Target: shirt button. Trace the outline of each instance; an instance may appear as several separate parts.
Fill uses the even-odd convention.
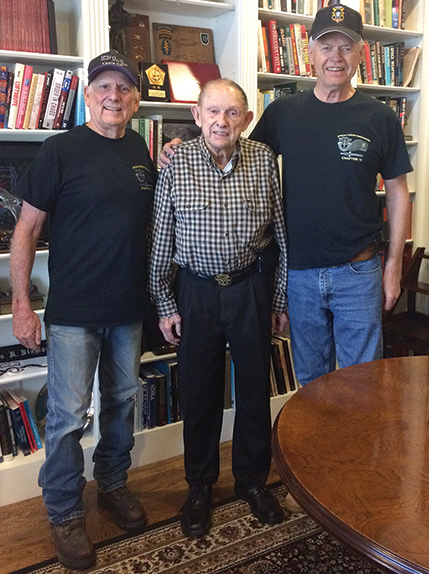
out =
[[[229,237],[229,232],[226,232],[225,235],[225,237]]]
[[[228,208],[228,202],[225,202],[224,205],[225,208]]]

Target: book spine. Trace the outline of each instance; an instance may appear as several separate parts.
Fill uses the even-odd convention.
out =
[[[10,111],[10,107],[12,98],[13,85],[14,81],[14,73],[11,71],[9,71],[8,74],[7,93],[6,97],[5,112],[5,128],[9,127],[8,126],[8,123]]]
[[[11,439],[9,426],[6,413],[6,409],[2,402],[0,402],[0,441],[2,453],[4,461],[9,461],[13,460],[13,456]]]
[[[34,439],[36,449],[42,449],[43,447],[37,427],[34,418],[27,398],[22,397],[23,404],[25,409],[30,426]]]
[[[30,90],[26,109],[24,119],[23,125],[23,129],[28,129],[32,112],[36,91],[37,86],[38,84],[39,74],[33,74],[31,81]]]
[[[264,49],[265,59],[265,63],[266,71],[269,73],[273,72],[272,71],[270,52],[268,36],[268,32],[266,26],[262,26],[262,33]]]
[[[292,53],[294,65],[295,75],[299,76],[300,74],[299,62],[298,58],[297,45],[295,33],[295,29],[294,24],[290,24],[289,29],[290,27],[290,34],[292,46]]]
[[[21,90],[25,67],[24,64],[16,63],[14,67],[14,81],[12,90],[11,99],[8,122],[8,129],[15,129],[16,125],[17,116]]]
[[[42,97],[40,107],[38,126],[36,126],[40,129],[42,128],[45,115],[46,111],[47,103],[51,86],[52,78],[52,72],[46,72]]]
[[[84,90],[85,76],[85,72],[83,68],[79,68],[76,72],[78,76],[79,80],[76,95],[75,120],[74,126],[76,126],[84,124],[86,120],[85,117],[85,104],[83,90]]]
[[[52,83],[46,108],[45,117],[43,121],[43,129],[53,129],[53,127],[57,110],[63,82],[64,77],[65,73],[62,69],[54,68],[52,73],[53,75],[52,79]]]
[[[265,23],[268,31],[269,42],[271,54],[272,72],[275,73],[281,73],[281,69],[279,49],[278,40],[276,20],[270,20]]]
[[[8,70],[7,66],[0,66],[0,129],[5,128],[6,110],[7,92],[8,74]]]
[[[20,97],[17,114],[15,129],[22,129],[23,127],[27,105],[29,97],[32,76],[33,74],[33,70],[32,66],[25,65]]]
[[[308,51],[308,34],[305,25],[301,25],[301,34],[303,50],[303,55],[305,67],[305,75],[309,77],[312,75],[311,66]]]
[[[17,443],[20,449],[24,456],[28,456],[31,452],[30,446],[27,435],[24,423],[19,406],[18,405],[15,407],[10,409],[13,427]]]
[[[68,97],[71,84],[72,74],[72,70],[67,70],[64,76],[63,84],[61,90],[59,98],[57,110],[54,121],[53,125],[53,129],[60,129],[65,109],[66,103]]]
[[[40,112],[41,102],[42,99],[45,80],[45,74],[38,74],[38,78],[31,114],[28,129],[36,129],[38,126]]]
[[[11,410],[8,405],[7,402],[3,396],[0,396],[0,401],[2,401],[5,407],[7,420],[9,429],[9,435],[11,440],[12,452],[12,453],[14,457],[18,455],[17,441],[15,435],[12,421]]]
[[[365,67],[366,68],[367,82],[369,84],[373,84],[373,78],[372,71],[371,58],[369,42],[365,40],[364,45]]]
[[[71,81],[69,93],[67,100],[62,122],[61,123],[61,129],[69,129],[71,126],[71,121],[74,102],[75,102],[76,94],[78,88],[78,84],[79,80],[77,75],[73,75]]]

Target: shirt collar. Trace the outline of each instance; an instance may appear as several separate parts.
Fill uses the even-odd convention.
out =
[[[202,133],[199,137],[199,144],[202,155],[205,160],[210,166],[220,170],[220,171],[226,175],[230,173],[234,169],[241,158],[241,150],[240,137],[236,144],[235,149],[231,158],[227,165],[224,169],[219,168],[215,162],[210,152],[205,143]]]

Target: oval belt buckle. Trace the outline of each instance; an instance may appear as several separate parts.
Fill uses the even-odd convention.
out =
[[[214,276],[214,278],[215,282],[220,286],[229,286],[232,284],[233,280],[231,276],[227,274],[218,274]]]

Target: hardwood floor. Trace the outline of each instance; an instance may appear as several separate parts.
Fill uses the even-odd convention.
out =
[[[2,524],[0,538],[0,573],[4,574],[56,556],[50,537],[49,525],[41,496],[1,508]],[[184,478],[183,457],[180,456],[130,471],[128,485],[143,503],[148,516],[149,524],[153,524],[177,515],[185,498],[188,486]],[[113,521],[108,511],[98,507],[96,500],[96,484],[90,481],[85,488],[84,499],[86,510],[86,522],[89,535],[94,543],[110,539],[123,532]],[[213,490],[213,501],[217,502],[233,496],[234,481],[231,470],[231,442],[221,444],[221,471],[219,479]],[[280,480],[273,461],[272,469],[267,484]]]

